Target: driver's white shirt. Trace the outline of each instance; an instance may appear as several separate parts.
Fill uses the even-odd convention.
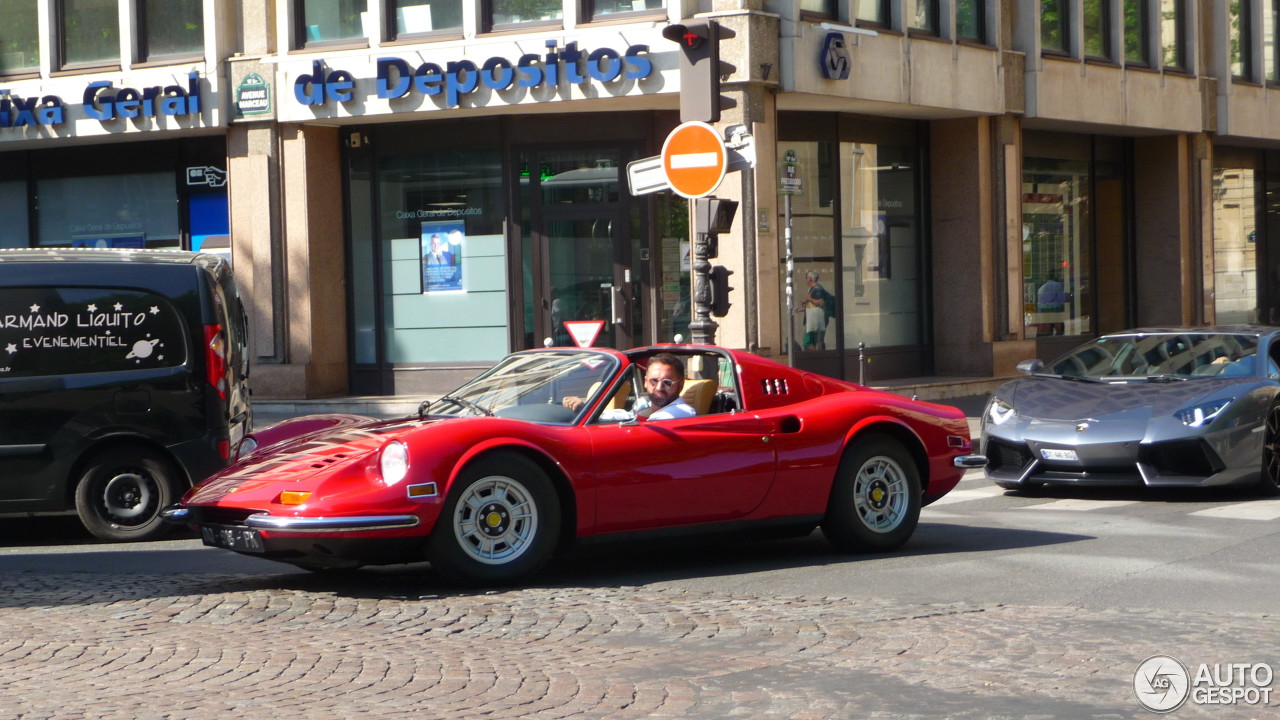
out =
[[[665,406],[648,416],[649,421],[683,418],[695,416],[697,414],[695,409],[682,398],[678,397]]]

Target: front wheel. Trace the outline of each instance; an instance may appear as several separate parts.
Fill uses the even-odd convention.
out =
[[[76,509],[83,525],[97,538],[115,542],[150,540],[162,536],[170,529],[160,518],[160,510],[178,500],[181,473],[170,460],[147,448],[122,446],[103,451],[91,458],[76,487],[75,499]]]
[[[916,463],[901,443],[887,436],[877,435],[860,440],[845,454],[838,467],[822,528],[827,539],[840,551],[861,553],[891,551],[903,545],[912,535],[917,524],[921,507],[921,483]]]
[[[1280,396],[1272,401],[1265,423],[1260,475],[1257,488],[1265,495],[1272,496],[1280,495]]]
[[[499,585],[510,584],[531,576],[548,561],[556,545],[560,530],[560,508],[555,490],[545,472],[527,457],[511,453],[503,453],[482,459],[463,470],[451,491],[428,543],[428,556],[436,570],[448,580],[469,585]]]

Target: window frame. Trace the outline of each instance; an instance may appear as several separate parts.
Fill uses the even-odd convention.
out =
[[[1146,0],[1122,0],[1121,4],[1122,12],[1122,51],[1123,61],[1126,66],[1149,68],[1153,66],[1151,59],[1151,34],[1150,3]],[[1136,59],[1131,59],[1128,52],[1129,42],[1129,29],[1125,24],[1130,6],[1135,8],[1137,12],[1136,28],[1138,32],[1138,43],[1140,58]]]
[[[391,43],[446,38],[462,37],[463,33],[463,24],[453,27],[434,29],[428,31],[412,32],[400,32],[396,23],[397,19],[396,12],[399,8],[396,4],[396,0],[377,0],[382,10],[383,26],[381,30],[385,42]],[[458,0],[460,7],[460,14],[465,16],[467,9],[466,0]]]
[[[1186,0],[1160,0],[1160,11],[1157,19],[1159,32],[1159,62],[1162,69],[1167,72],[1187,73],[1189,65],[1188,60],[1189,55],[1187,45]],[[1172,19],[1174,36],[1171,40],[1164,38],[1165,19],[1164,14],[1170,11],[1165,8],[1171,8],[1174,15]],[[1177,61],[1172,64],[1166,61],[1167,49],[1172,45]]]
[[[34,39],[34,63],[18,68],[7,70],[0,66],[0,77],[8,79],[17,79],[39,75],[42,55],[40,41],[39,14],[40,0],[29,0],[30,8],[33,12],[32,19],[34,23],[31,28],[30,39]]]
[[[149,49],[149,39],[147,16],[147,0],[137,0],[134,9],[135,13],[134,18],[136,29],[135,43],[137,48],[137,56],[141,64],[175,64],[204,58],[206,44],[203,35],[206,29],[204,23],[204,4],[210,0],[201,0],[200,24],[202,36],[199,50],[186,52],[168,53],[152,55]]]
[[[292,0],[292,41],[294,50],[312,50],[337,47],[368,47],[374,40],[366,34],[340,38],[309,40],[307,36],[306,5],[307,0]],[[367,13],[370,2],[380,2],[380,0],[365,0]]]
[[[665,16],[671,0],[663,0],[663,8],[646,9],[609,13],[597,15],[595,8],[596,0],[580,0],[578,8],[582,22],[599,22],[636,19],[660,16]]]
[[[928,8],[926,15],[927,27],[916,24],[917,13],[913,12],[910,18],[906,20],[908,30],[912,35],[935,36],[941,36],[941,13],[939,0],[914,0],[913,10],[918,10],[922,3],[927,4]]]
[[[1038,26],[1040,48],[1041,54],[1057,57],[1071,57],[1072,34],[1071,29],[1071,8],[1069,0],[1039,0],[1040,12]],[[1045,22],[1044,7],[1050,3],[1056,5],[1059,13],[1059,20],[1057,24],[1057,29],[1060,36],[1060,47],[1050,47],[1045,44]]]
[[[116,53],[113,59],[72,62],[68,60],[67,52],[68,46],[65,20],[67,16],[66,7],[67,0],[55,0],[54,13],[54,21],[55,51],[54,56],[56,71],[76,72],[88,70],[107,69],[117,69],[123,66],[123,53],[120,47],[121,32],[118,13],[115,17]]]
[[[858,17],[859,4],[858,0],[850,0],[850,18],[854,27],[867,27],[881,29],[892,29],[892,16],[889,0],[872,0],[875,4],[877,18],[873,20]]]
[[[1115,61],[1114,50],[1112,46],[1114,35],[1112,8],[1111,0],[1078,0],[1081,8],[1081,46],[1080,51],[1083,58],[1090,60],[1110,63]],[[1091,28],[1085,17],[1086,4],[1097,3],[1100,27]],[[1095,32],[1100,36],[1100,45],[1102,53],[1089,53],[1089,45],[1095,38]]]
[[[801,7],[799,9],[799,14],[802,19],[825,20],[830,20],[837,19],[839,15],[839,4],[838,0],[820,0],[826,6],[826,10],[817,10]]]
[[[956,8],[955,15],[955,38],[965,42],[972,42],[985,45],[987,41],[986,22],[986,0],[969,0],[974,10],[973,20],[976,27],[976,35],[967,35],[961,32],[960,11],[960,3],[953,0],[953,4]]]
[[[1263,58],[1262,79],[1268,85],[1275,85],[1280,84],[1280,0],[1264,0],[1263,11],[1263,23],[1262,34]],[[1271,35],[1270,42],[1266,41],[1268,29]]]
[[[560,28],[564,27],[563,11],[562,17],[557,19],[508,23],[495,23],[494,18],[494,4],[496,0],[481,0],[483,32],[491,33],[518,30]]]
[[[1256,78],[1256,71],[1253,55],[1253,4],[1251,0],[1230,0],[1227,4],[1227,64],[1232,82],[1254,82]],[[1235,69],[1237,55],[1232,53],[1233,35],[1237,35],[1240,42],[1238,56],[1242,72],[1237,73]],[[1239,21],[1238,33],[1233,33],[1232,2],[1238,3],[1239,13],[1235,16]]]

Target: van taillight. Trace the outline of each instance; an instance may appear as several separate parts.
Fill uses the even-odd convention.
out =
[[[207,376],[208,382],[216,389],[220,398],[226,401],[228,392],[227,371],[227,346],[219,325],[204,325]]]

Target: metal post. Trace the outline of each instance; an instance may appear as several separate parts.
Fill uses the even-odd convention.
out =
[[[711,319],[711,302],[710,271],[712,266],[708,256],[709,234],[698,232],[695,238],[692,268],[694,318],[689,326],[693,344],[714,344],[718,323]]]
[[[784,195],[784,246],[785,288],[788,332],[786,354],[790,366],[795,366],[795,310],[794,285],[794,262],[792,238],[792,195]]]
[[[859,376],[858,385],[865,385],[864,373],[865,361],[865,342],[859,342],[858,347],[858,362]]]

